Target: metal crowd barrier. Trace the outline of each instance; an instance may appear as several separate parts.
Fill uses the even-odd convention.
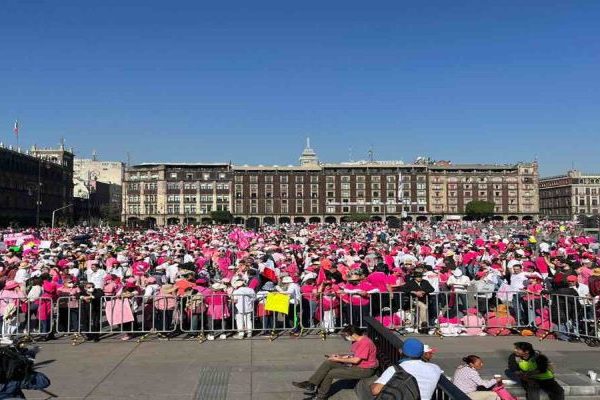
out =
[[[2,320],[1,329],[2,338],[21,337],[45,337],[51,334],[54,329],[55,313],[55,302],[50,298],[42,297],[36,300],[30,300],[25,297],[20,298],[4,298],[0,299],[3,304],[4,315],[0,315],[0,319]]]
[[[350,324],[367,327],[366,318],[373,318],[387,328],[408,333],[425,333],[446,336],[486,334],[493,335],[507,335],[529,329],[542,338],[552,335],[561,339],[578,338],[585,340],[600,340],[598,325],[600,306],[598,299],[554,294],[535,295],[525,292],[469,292],[463,293],[445,292],[433,293],[420,299],[403,292],[379,293],[329,293],[305,294],[288,307],[288,314],[265,310],[265,292],[252,295],[223,293],[197,294],[179,297],[174,294],[165,295],[120,297],[108,296],[97,297],[81,295],[46,298],[30,301],[25,298],[0,300],[12,303],[14,308],[11,318],[2,322],[2,336],[19,336],[46,337],[52,334],[72,335],[76,339],[97,338],[101,335],[125,335],[143,340],[151,337],[168,338],[182,333],[192,337],[207,339],[269,335],[273,338],[287,331],[297,335],[319,333],[324,337]],[[509,312],[505,315],[496,311],[501,304],[506,304]]]
[[[367,317],[365,321],[368,336],[374,343],[377,348],[377,356],[379,363],[379,368],[381,372],[391,365],[397,364],[400,358],[400,353],[403,343],[401,339],[398,335],[394,335],[379,322],[373,318]],[[470,398],[442,374],[436,386],[432,399],[439,400],[470,400]]]

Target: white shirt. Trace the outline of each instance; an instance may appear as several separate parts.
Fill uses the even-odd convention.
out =
[[[294,283],[289,283],[287,289],[288,290],[284,290],[278,286],[276,288],[279,292],[286,293],[290,295],[290,304],[297,304],[300,302],[301,296],[301,292],[300,287],[298,284]]]
[[[402,368],[416,379],[419,388],[420,394],[422,400],[430,400],[434,394],[437,384],[442,373],[441,369],[438,365],[420,360],[407,360],[400,364]],[[395,368],[392,366],[386,369],[382,374],[374,383],[386,385],[395,373]]]
[[[39,285],[34,285],[36,286],[32,286],[27,295],[27,299],[30,303],[38,299],[42,294],[42,287]]]
[[[158,295],[160,290],[160,286],[157,284],[150,284],[145,287],[143,295],[144,300],[145,300],[154,296]]]
[[[453,288],[455,293],[467,293],[467,290],[470,284],[470,280],[467,276],[463,275],[459,277],[454,277],[456,276],[452,275],[448,278],[447,284],[448,286]]]
[[[94,283],[95,288],[99,289],[103,289],[104,285],[104,278],[106,275],[106,271],[102,269],[99,269],[95,272],[90,269],[86,270],[87,281],[90,282]]]
[[[244,313],[242,314],[252,313],[254,308],[254,302],[256,295],[253,289],[246,287],[242,286],[234,290],[232,294],[236,307],[238,313]]]
[[[434,268],[437,260],[434,256],[430,254],[424,258],[424,263],[431,267],[432,268]]]
[[[78,278],[80,274],[80,269],[75,267],[73,267],[69,269],[69,275],[71,275],[73,277]]]
[[[165,271],[167,282],[173,284],[177,278],[177,275],[179,271],[178,265],[179,264],[175,263],[174,264],[170,264],[166,266]]]
[[[580,304],[585,305],[590,305],[592,304],[588,298],[589,294],[590,296],[589,286],[582,283],[578,283],[578,285],[576,288],[580,298],[579,300]]]
[[[21,284],[25,283],[30,276],[30,275],[27,269],[21,268],[19,268],[16,273],[15,276],[14,281],[20,284]]]
[[[527,279],[527,277],[526,273],[522,272],[521,272],[517,274],[512,274],[510,277],[510,289],[512,292],[516,292],[524,289],[524,284]]]

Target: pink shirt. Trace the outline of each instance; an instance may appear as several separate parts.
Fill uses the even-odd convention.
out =
[[[316,302],[317,300],[316,287],[313,285],[302,285],[301,288],[301,293],[303,298],[309,301],[313,301]]]
[[[362,336],[362,339],[352,343],[351,350],[354,356],[362,359],[357,365],[359,368],[363,368],[367,369],[371,368],[375,368],[379,365],[376,356],[376,347],[372,341],[368,336]]]
[[[401,327],[402,325],[402,321],[398,315],[394,314],[392,315],[378,316],[374,318],[381,323],[384,327],[388,328],[392,328]]]
[[[370,274],[369,274],[367,278],[367,280],[373,287],[377,288],[380,292],[384,293],[387,292],[387,285],[389,282],[389,276],[382,272],[374,272]]]

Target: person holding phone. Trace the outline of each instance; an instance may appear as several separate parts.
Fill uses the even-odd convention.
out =
[[[323,400],[328,398],[328,393],[332,384],[334,379],[348,379],[357,380],[373,376],[378,365],[376,354],[376,347],[370,338],[366,335],[365,330],[353,325],[344,328],[341,332],[341,336],[346,340],[352,342],[350,354],[332,355],[325,355],[327,359],[323,361],[317,370],[308,380],[299,382],[292,382],[293,386],[312,392],[313,400]]]

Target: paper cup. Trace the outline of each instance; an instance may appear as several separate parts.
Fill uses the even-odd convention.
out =
[[[597,379],[597,373],[594,371],[590,370],[589,372],[588,370],[588,374],[590,378],[592,381],[596,381]]]

